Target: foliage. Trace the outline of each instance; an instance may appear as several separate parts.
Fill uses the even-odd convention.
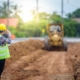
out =
[[[71,13],[67,14],[68,18],[80,18],[80,8],[78,8],[78,9]]]
[[[2,6],[1,4],[0,7],[0,18],[7,18],[8,14],[10,18],[11,17],[19,18],[19,13],[21,13],[21,9],[20,11],[21,6],[15,5],[9,5],[9,11],[8,8],[8,3],[7,2],[3,2]]]
[[[46,25],[50,23],[63,23],[64,25],[64,35],[68,37],[77,37],[75,36],[80,37],[80,23],[78,23],[75,21],[73,21],[73,18],[80,18],[80,9],[78,9],[71,13],[67,14],[67,18],[63,18],[62,20],[62,17],[55,12],[51,14],[49,14],[45,12],[39,12],[37,16],[36,13],[33,9],[33,12],[32,10],[33,18],[31,21],[27,22],[24,23],[23,21],[18,14],[21,13],[20,7],[21,9],[21,7],[17,5],[11,5],[8,13],[7,10],[7,3],[5,2],[4,1],[3,5],[0,6],[0,17],[2,18],[6,18],[8,15],[9,13],[10,17],[17,17],[19,20],[17,28],[9,27],[9,29],[12,33],[16,35],[16,37],[34,37],[32,36],[37,37],[41,37],[47,35],[46,30]]]
[[[76,25],[78,23],[74,21],[69,19],[65,19],[64,22],[64,35],[67,37],[75,37],[76,35]]]
[[[64,35],[67,37],[74,37],[78,36],[79,38],[80,34],[80,27],[79,29],[80,24],[79,24],[75,21],[71,20],[73,19],[64,18],[62,19],[60,15],[56,14],[52,13],[54,14],[50,14],[45,16],[44,15],[48,13],[43,14],[45,13],[40,13],[39,19],[40,18],[39,22],[36,22],[36,19],[34,19],[30,21],[25,23],[20,19],[17,29],[9,29],[18,37],[34,37],[32,36],[37,37],[41,37],[47,35],[46,32],[46,25],[50,23],[50,22],[57,23],[62,23],[63,21],[64,25]],[[42,31],[44,28],[45,32],[43,33]],[[47,20],[47,16],[49,16],[48,18]]]
[[[13,11],[9,9],[9,13],[8,10],[7,3],[5,2],[4,1],[2,6],[0,6],[0,18],[5,18],[9,15],[12,16],[10,15],[12,12]]]
[[[14,15],[13,13],[13,17],[18,18],[19,17],[19,13],[21,13],[21,9],[20,11],[21,6],[15,5],[12,6],[13,11]]]

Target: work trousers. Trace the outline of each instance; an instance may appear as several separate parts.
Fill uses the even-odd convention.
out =
[[[1,75],[4,69],[5,63],[5,59],[1,59],[3,60],[0,60],[0,78],[1,76]]]

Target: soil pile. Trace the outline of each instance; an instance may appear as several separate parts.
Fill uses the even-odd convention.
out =
[[[69,52],[68,50],[69,55],[68,56],[72,62],[74,72],[74,76],[75,80],[80,80],[80,43],[73,43],[75,44],[70,44],[69,47]]]
[[[42,48],[44,45],[44,43],[42,41],[38,40],[30,40],[28,41],[21,42],[14,44],[13,44],[8,48],[10,48],[11,58],[7,60],[6,65],[2,78],[4,80],[74,80],[74,76],[75,78],[75,80],[79,80],[80,76],[79,78],[80,71],[79,73],[80,69],[80,53],[79,55],[80,51],[80,43],[69,43],[68,46],[68,50],[67,52],[61,51],[63,52],[55,51],[47,51],[42,49]]]
[[[34,40],[30,39],[32,40],[21,42],[20,42],[13,44],[10,45],[9,48],[11,56],[11,58],[7,60],[7,64],[13,63],[13,62],[17,60],[22,56],[24,56],[30,54],[32,52],[42,48],[44,45],[42,41],[38,40]]]

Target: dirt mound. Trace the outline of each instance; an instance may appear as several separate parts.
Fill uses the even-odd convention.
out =
[[[68,54],[69,52],[68,59],[69,57],[72,62],[74,72],[74,76],[75,80],[80,80],[80,43],[76,43],[69,45],[69,49]]]
[[[24,56],[30,54],[32,52],[42,48],[44,45],[42,41],[38,40],[30,40],[28,41],[20,42],[13,44],[10,45],[9,48],[11,56],[11,58],[7,60],[7,64],[13,63],[13,62],[17,60],[22,56]]]
[[[69,66],[72,65],[73,69],[74,77],[75,80],[79,80],[80,78],[80,43],[69,43],[68,46],[68,53],[67,51],[68,54],[66,56],[67,63],[69,63],[70,63],[70,65],[68,64]]]
[[[2,78],[4,80],[74,80],[74,76],[75,78],[75,80],[79,80],[80,76],[79,78],[80,70],[80,43],[69,43],[68,46],[68,51],[66,52],[62,51],[64,52],[50,51],[42,50],[43,45],[44,47],[43,41],[37,40],[28,40],[30,41],[26,41],[17,43],[10,45],[9,50],[10,48],[11,58],[7,60],[6,65]]]

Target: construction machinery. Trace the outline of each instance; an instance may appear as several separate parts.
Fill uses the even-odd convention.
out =
[[[63,51],[67,51],[67,43],[65,39],[64,38],[64,33],[63,24],[48,24],[46,28],[47,28],[48,37],[46,37],[44,43],[45,41],[45,49],[48,50],[57,50],[58,51],[59,50]]]

